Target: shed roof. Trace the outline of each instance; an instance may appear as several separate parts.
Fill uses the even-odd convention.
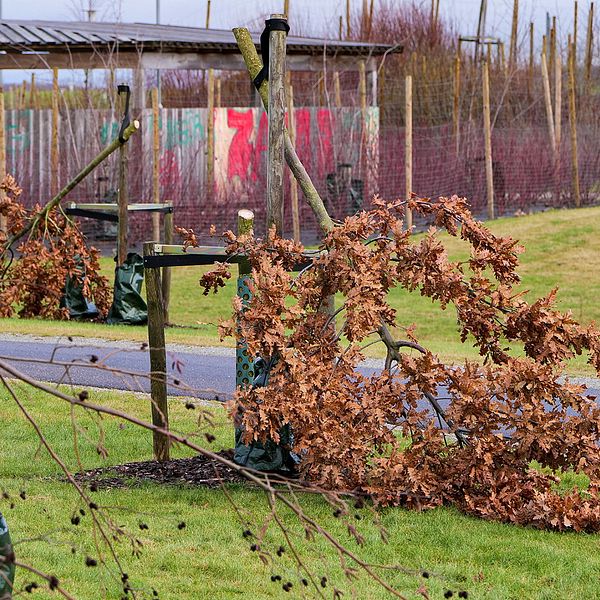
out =
[[[99,65],[90,65],[99,51],[119,57],[117,66],[132,66],[124,63],[134,55],[138,60],[141,56],[155,55],[154,59],[147,58],[143,66],[155,68],[239,68],[239,51],[231,31],[177,26],[138,23],[78,22],[24,20],[1,20],[0,25],[0,50],[6,54],[0,56],[0,68],[36,68],[32,63],[39,62],[39,69],[54,66],[68,68],[69,62],[65,64],[65,55],[69,55],[71,68],[98,66],[105,66],[105,61]],[[306,65],[313,59],[349,59],[355,62],[359,59],[370,59],[391,52],[401,52],[401,46],[292,36],[287,38],[287,52],[289,57],[303,58]],[[185,66],[181,60],[162,61],[155,57],[158,53],[166,56],[191,54],[204,56],[206,62],[214,58],[215,64],[199,66]],[[260,34],[253,34],[253,38],[258,45]],[[61,64],[53,64],[56,57]]]

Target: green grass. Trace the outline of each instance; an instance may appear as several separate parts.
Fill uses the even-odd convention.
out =
[[[472,599],[590,599],[600,597],[598,536],[579,534],[558,534],[481,521],[447,508],[421,513],[397,509],[385,509],[380,517],[389,534],[389,544],[382,543],[369,511],[361,509],[362,520],[354,522],[366,539],[366,545],[360,549],[349,537],[324,501],[312,495],[301,499],[303,507],[355,551],[373,563],[401,564],[411,569],[425,569],[434,575],[429,580],[387,571],[388,579],[409,598],[421,598],[415,593],[420,583],[426,583],[433,598],[441,598],[445,589],[466,589]],[[126,542],[116,545],[133,585],[148,591],[155,587],[163,599],[297,598],[300,585],[288,551],[272,565],[264,566],[241,537],[242,526],[232,510],[223,491],[180,486],[162,486],[146,484],[125,489],[101,490],[92,494],[95,502],[110,509],[117,523],[141,538],[144,544],[140,558],[133,558]],[[15,543],[18,558],[57,575],[76,598],[119,598],[118,587],[104,569],[84,567],[84,556],[99,556],[93,545],[88,515],[77,528],[71,525],[70,516],[81,507],[77,495],[60,477],[60,470],[38,445],[36,436],[5,390],[1,390],[0,485],[12,494],[16,506],[10,510],[8,501],[0,500],[0,509],[7,517]],[[101,422],[109,457],[103,460],[96,451],[99,421],[76,410],[75,416],[79,432],[81,465],[86,468],[151,458],[151,439],[149,433],[105,417]],[[21,388],[19,395],[40,424],[48,440],[73,470],[79,467],[74,452],[70,408],[61,401]],[[338,587],[349,589],[338,568],[335,553],[320,540],[309,544],[289,514],[283,514],[299,550],[318,575],[326,574]],[[89,399],[149,419],[149,401],[144,395],[92,391]],[[262,493],[243,485],[229,487],[230,496],[251,520],[255,532],[267,511]],[[172,427],[189,434],[197,430],[197,413],[186,410],[180,400],[171,400]],[[217,449],[232,445],[232,431],[221,408],[213,407],[217,440],[213,445]],[[356,598],[375,599],[391,597],[364,578],[356,583]],[[269,579],[274,572],[295,583],[291,595]],[[284,541],[271,527],[267,547],[272,553]],[[36,598],[54,598],[47,590],[32,595]],[[190,455],[186,449],[174,448],[174,456]],[[137,528],[140,521],[147,522],[150,529],[142,532]],[[31,579],[19,572],[17,586]],[[20,490],[26,490],[26,500],[17,497]],[[187,527],[181,531],[176,526],[183,520]]]
[[[559,308],[572,311],[575,317],[583,322],[600,321],[600,279],[597,274],[600,270],[600,207],[572,210],[551,211],[525,217],[499,219],[489,224],[492,230],[499,235],[510,235],[520,240],[527,250],[521,257],[522,289],[530,290],[529,299],[538,297],[559,286]],[[173,269],[171,308],[171,321],[181,327],[167,329],[167,342],[200,345],[219,344],[215,325],[221,317],[228,317],[235,288],[233,280],[218,295],[202,296],[197,283],[203,268],[183,267]],[[467,343],[462,345],[458,338],[455,313],[452,307],[442,312],[426,298],[395,289],[390,295],[390,303],[397,311],[399,325],[406,326],[416,322],[417,335],[423,344],[449,362],[462,361],[465,357],[477,359],[477,352]],[[80,323],[68,323],[69,334],[140,341],[146,339],[145,327],[125,327]],[[2,324],[5,332],[28,333],[43,335],[65,334],[65,324],[34,320],[5,319]],[[458,240],[444,236],[451,258],[465,257],[465,245]],[[575,360],[571,366],[571,372],[591,373],[584,360]],[[370,346],[367,352],[368,356],[383,356],[381,345]],[[103,266],[107,275],[111,276],[112,260],[103,258]],[[234,345],[230,339],[225,345]]]

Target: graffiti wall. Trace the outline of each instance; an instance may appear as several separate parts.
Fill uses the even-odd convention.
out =
[[[161,200],[174,202],[176,223],[202,230],[212,224],[222,228],[234,227],[237,210],[243,207],[255,209],[258,224],[263,221],[268,143],[267,114],[260,108],[220,108],[214,110],[214,184],[210,190],[206,180],[207,134],[207,109],[161,109],[159,122],[160,140],[159,178],[161,186]],[[365,179],[366,187],[374,190],[378,171],[379,112],[377,108],[369,108],[365,116],[353,108],[333,109],[317,108],[296,108],[294,115],[298,153],[320,190],[327,193],[326,178],[341,164],[350,164],[355,178]],[[30,204],[48,201],[50,188],[51,110],[12,110],[6,113],[7,170],[18,179]],[[62,186],[118,134],[120,123],[109,111],[81,110],[61,113],[59,123],[60,181]],[[152,201],[152,178],[153,118],[151,110],[144,110],[140,117],[142,131],[129,142],[130,202]],[[113,155],[69,196],[71,201],[98,201],[115,196],[118,178],[117,155]],[[303,217],[308,228],[313,225],[308,212]],[[285,222],[292,223],[288,213]],[[145,236],[142,226],[139,235]]]

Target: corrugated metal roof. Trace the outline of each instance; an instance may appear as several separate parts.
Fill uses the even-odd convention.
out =
[[[120,50],[133,49],[138,50],[143,47],[144,51],[170,51],[225,52],[238,53],[238,48],[231,31],[176,26],[134,23],[76,22],[21,20],[1,20],[0,25],[0,50],[11,52],[36,51],[41,52],[66,47],[71,51],[89,50],[92,45],[118,46]],[[400,52],[402,47],[349,41],[341,41],[289,36],[287,42],[288,54],[316,55],[314,54],[378,56],[388,52]],[[258,45],[260,34],[253,34],[254,40]]]

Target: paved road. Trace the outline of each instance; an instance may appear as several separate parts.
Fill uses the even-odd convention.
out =
[[[6,334],[0,336],[0,356],[27,374],[43,381],[72,383],[81,386],[149,392],[149,355],[147,349],[141,349],[139,344],[101,340],[77,339],[70,343],[66,338],[39,338]],[[235,387],[235,356],[232,348],[207,348],[172,346],[167,349],[167,369],[170,381],[167,392],[172,395],[188,395],[210,399],[225,400],[233,394]],[[589,388],[588,393],[600,398],[600,379],[581,379]],[[382,366],[382,361],[368,361],[359,369],[367,375],[377,371]],[[138,376],[115,373],[111,369],[127,371]],[[51,359],[54,364],[48,364]]]

